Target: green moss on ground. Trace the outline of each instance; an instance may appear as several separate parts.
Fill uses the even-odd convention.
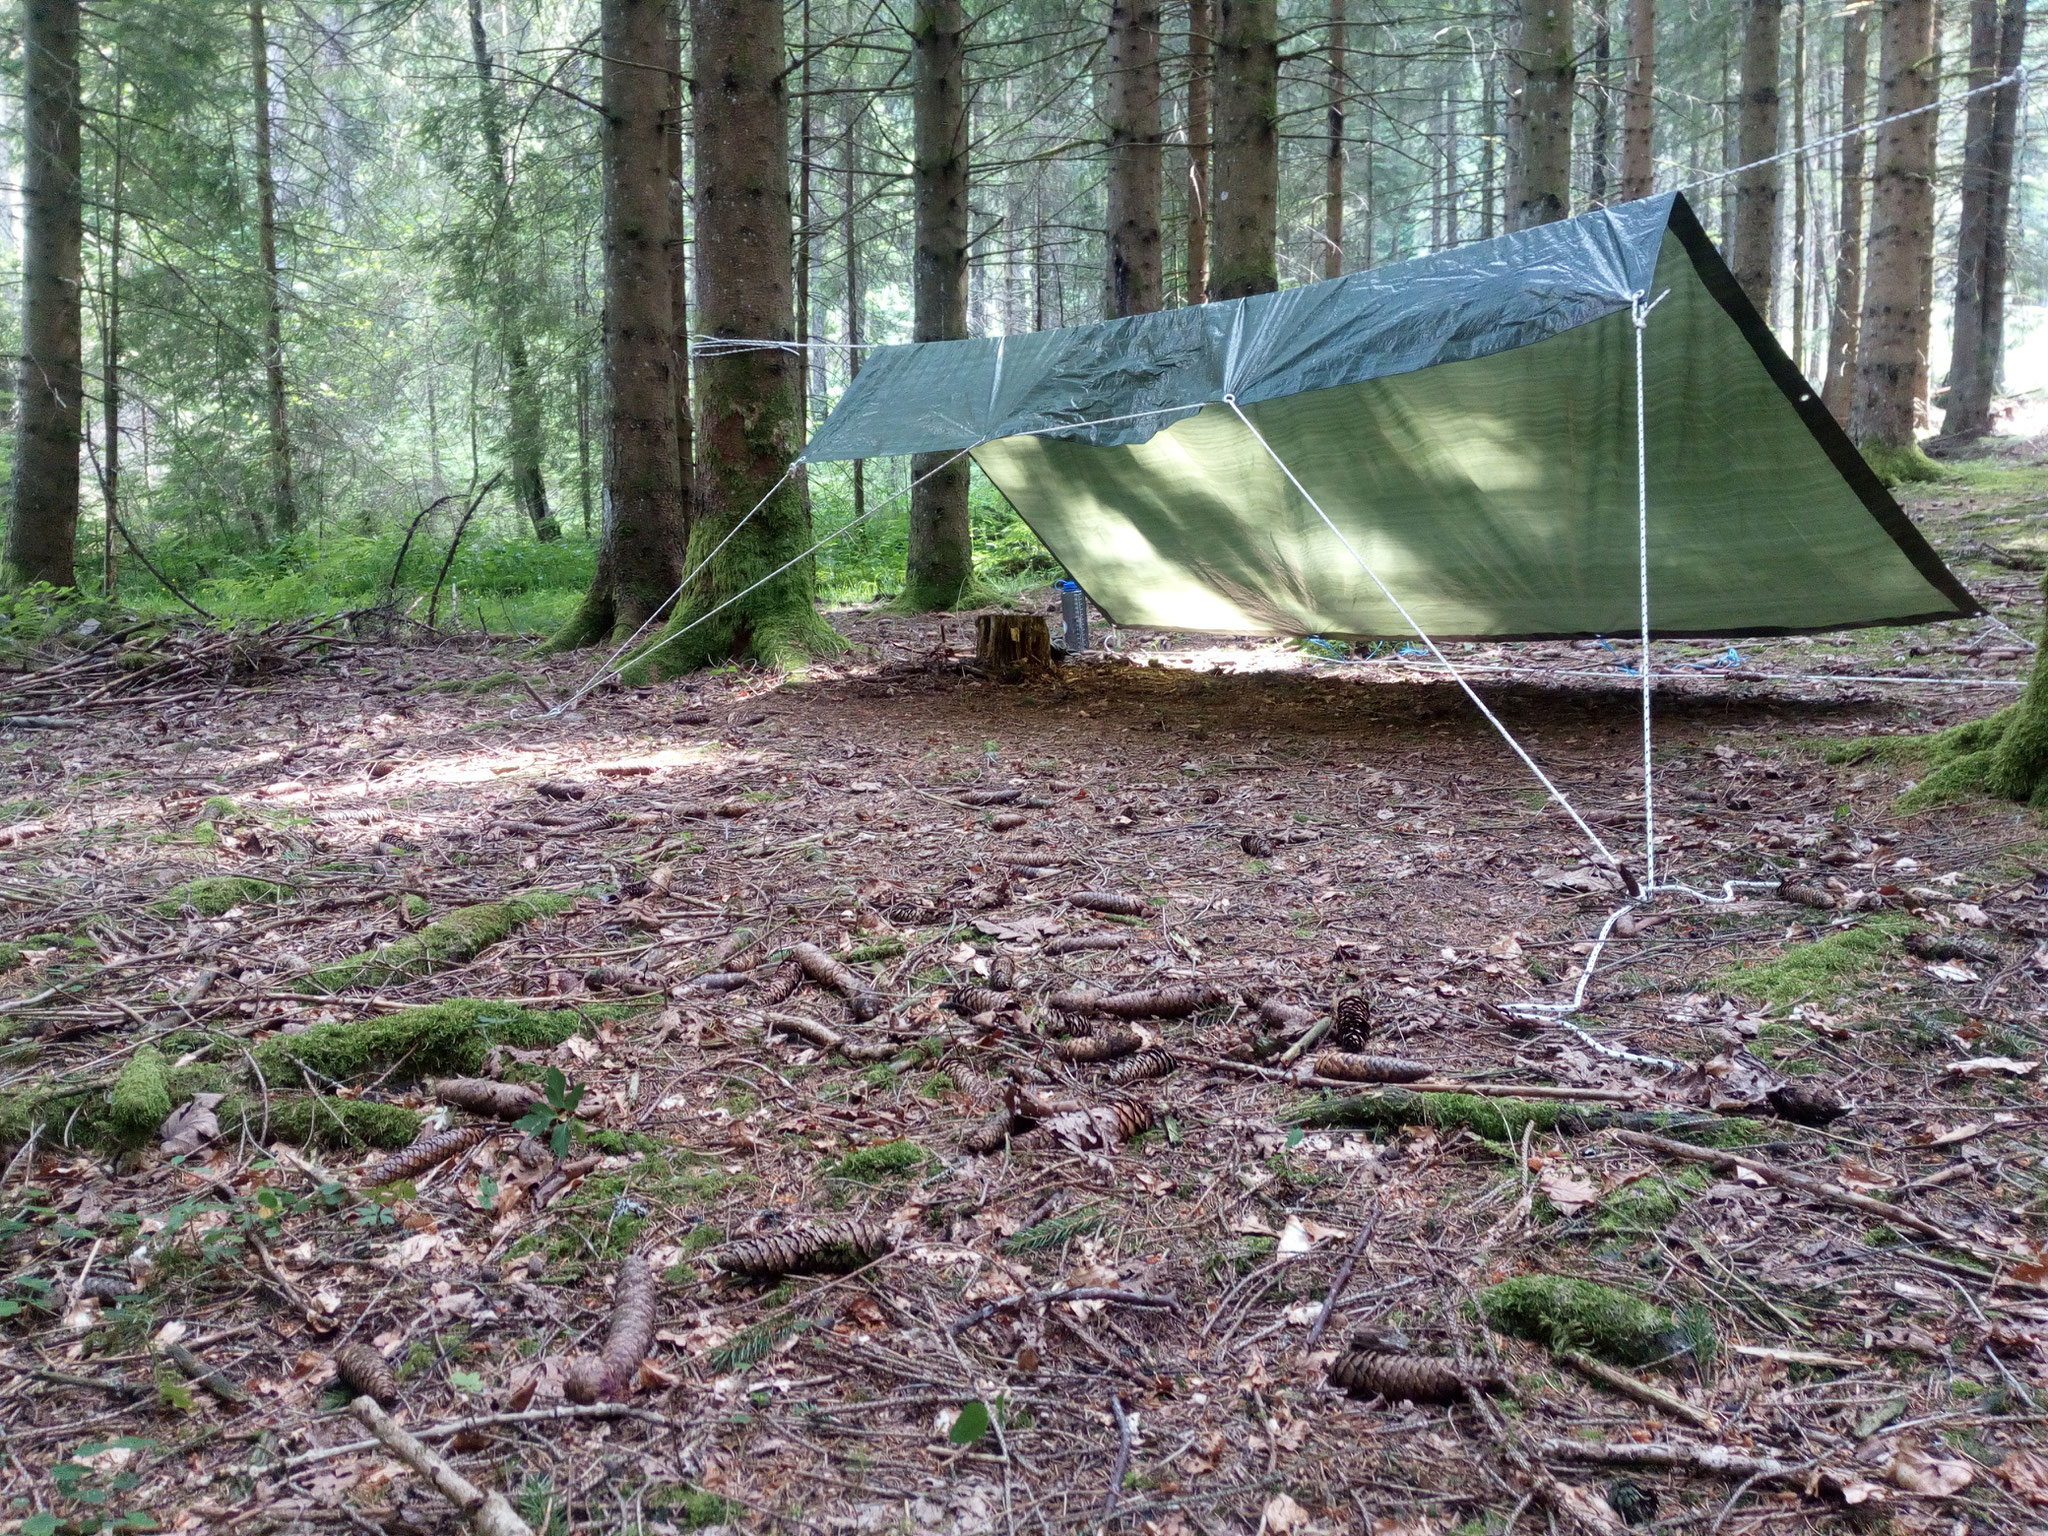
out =
[[[1674,1220],[1687,1202],[1708,1187],[1711,1179],[1703,1169],[1688,1168],[1671,1175],[1653,1174],[1610,1191],[1597,1205],[1592,1220],[1597,1231],[1614,1236],[1636,1236],[1659,1233]]]
[[[1799,1002],[1840,991],[1882,963],[1896,950],[1900,939],[1918,925],[1902,914],[1877,914],[1852,927],[1831,932],[1818,939],[1789,947],[1773,960],[1739,965],[1716,975],[1710,984],[1735,994],[1755,998],[1777,1009],[1787,1008]]]
[[[909,1178],[936,1158],[913,1141],[896,1140],[853,1149],[824,1169],[826,1177],[862,1183],[876,1184]]]
[[[1575,1277],[1539,1274],[1517,1277],[1479,1291],[1476,1300],[1484,1321],[1497,1331],[1557,1349],[1577,1349],[1619,1365],[1642,1365],[1673,1353],[1674,1320],[1668,1311],[1608,1286]]]
[[[260,1097],[239,1096],[225,1101],[216,1110],[224,1140],[239,1137],[245,1129],[252,1138],[337,1150],[396,1149],[410,1144],[420,1133],[424,1119],[413,1110],[395,1104],[317,1094],[273,1095],[266,1106]]]
[[[238,906],[279,903],[294,895],[291,887],[266,880],[245,876],[214,876],[201,878],[172,887],[148,909],[158,916],[173,918],[189,914],[207,918],[215,918]]]
[[[5,974],[19,968],[25,963],[26,957],[23,946],[16,943],[0,943],[0,974]]]
[[[356,954],[316,970],[307,979],[313,986],[335,993],[353,987],[375,987],[418,978],[466,962],[536,918],[569,909],[574,898],[557,893],[535,892],[501,901],[457,908],[416,933],[373,950]]]
[[[172,1109],[165,1057],[154,1046],[139,1046],[115,1081],[108,1100],[107,1131],[115,1143],[123,1147],[138,1148],[154,1138]]]
[[[1281,1112],[1280,1123],[1313,1128],[1346,1128],[1396,1132],[1408,1125],[1429,1125],[1441,1129],[1465,1129],[1492,1140],[1516,1142],[1527,1125],[1545,1133],[1574,1118],[1573,1111],[1562,1103],[1450,1093],[1417,1093],[1397,1090],[1353,1096],[1323,1094]]]
[[[1861,445],[1862,455],[1878,478],[1890,488],[1905,484],[1939,483],[1952,477],[1946,468],[1932,459],[1915,443],[1892,445],[1871,441]]]
[[[529,1049],[559,1044],[582,1027],[582,1015],[566,1011],[544,1012],[480,999],[456,999],[359,1021],[319,1024],[297,1034],[272,1036],[251,1053],[269,1083],[299,1084],[302,1067],[316,1082],[361,1083],[377,1076],[407,1082],[431,1075],[466,1075],[480,1070],[493,1044]]]

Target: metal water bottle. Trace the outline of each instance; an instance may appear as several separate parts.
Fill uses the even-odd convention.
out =
[[[1089,647],[1088,610],[1087,599],[1075,581],[1068,579],[1060,583],[1061,604],[1063,624],[1063,645],[1068,652],[1086,651]]]

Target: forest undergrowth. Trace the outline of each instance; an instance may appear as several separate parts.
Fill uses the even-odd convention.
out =
[[[2025,482],[1988,477],[1916,490],[1914,514],[2004,624],[1663,648],[1657,731],[1660,866],[1701,889],[1761,879],[1725,905],[1665,897],[1620,924],[1573,1029],[1512,1011],[1566,997],[1622,887],[1451,686],[1390,646],[1362,650],[1140,634],[1016,685],[973,671],[971,620],[837,613],[851,653],[788,679],[731,669],[648,690],[605,689],[552,717],[592,658],[306,616],[232,635],[200,625],[21,631],[0,688],[0,1373],[0,1518],[25,1531],[456,1531],[463,1517],[385,1447],[372,1401],[533,1532],[727,1530],[1497,1533],[1560,1529],[2030,1531],[2048,1519],[2048,1101],[2043,1098],[2048,842],[2034,811],[1977,798],[1902,808],[1913,768],[1875,743],[1991,712],[2041,623]],[[1617,850],[1640,844],[1637,697],[1624,643],[1456,647],[1504,718]]]

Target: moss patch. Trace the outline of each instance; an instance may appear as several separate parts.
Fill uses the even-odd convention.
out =
[[[107,1125],[110,1136],[119,1146],[139,1147],[154,1137],[172,1109],[165,1057],[153,1046],[143,1045],[137,1049],[116,1080],[110,1093]]]
[[[403,1148],[417,1138],[424,1122],[419,1114],[401,1105],[315,1094],[272,1095],[267,1110],[260,1097],[239,1096],[223,1102],[217,1111],[223,1139],[239,1138],[245,1130],[252,1138],[339,1150]]]
[[[1894,954],[1900,939],[1918,925],[1900,914],[1881,914],[1813,941],[1791,946],[1773,960],[1738,966],[1721,973],[1710,983],[1727,991],[1761,1000],[1775,1008],[1788,1008],[1798,1002],[1838,992]]]
[[[1688,1200],[1708,1187],[1710,1180],[1704,1169],[1688,1168],[1671,1175],[1653,1174],[1617,1188],[1602,1199],[1594,1212],[1594,1226],[1600,1233],[1616,1236],[1637,1236],[1657,1233],[1674,1220]]]
[[[544,1012],[479,999],[454,1000],[356,1022],[321,1024],[297,1034],[275,1036],[256,1047],[252,1055],[271,1086],[301,1083],[301,1067],[320,1082],[362,1082],[376,1076],[406,1082],[430,1075],[464,1075],[478,1072],[493,1044],[529,1049],[559,1044],[582,1027],[583,1017],[568,1011]]]
[[[1278,1116],[1282,1124],[1316,1128],[1348,1128],[1395,1132],[1408,1125],[1428,1125],[1443,1129],[1467,1129],[1486,1138],[1514,1143],[1527,1125],[1545,1133],[1577,1118],[1565,1105],[1555,1101],[1538,1101],[1449,1093],[1418,1093],[1394,1090],[1386,1092],[1344,1097],[1326,1094],[1291,1107]]]
[[[380,986],[421,977],[466,962],[536,918],[569,909],[574,899],[558,893],[536,892],[502,901],[456,908],[418,932],[373,950],[356,954],[314,971],[307,979],[314,987],[337,992],[352,987]]]
[[[1559,1349],[1577,1349],[1620,1365],[1641,1365],[1672,1354],[1674,1320],[1669,1312],[1616,1289],[1584,1279],[1552,1275],[1526,1275],[1481,1290],[1476,1298],[1482,1317],[1494,1330]]]
[[[1918,483],[1938,483],[1953,478],[1945,467],[1932,459],[1915,443],[1892,445],[1871,441],[1861,445],[1862,455],[1873,471],[1888,487]]]
[[[291,887],[249,876],[214,876],[195,880],[173,887],[159,900],[151,904],[150,911],[159,916],[171,918],[187,915],[215,918],[238,906],[279,903],[294,895]]]
[[[911,1140],[896,1140],[853,1149],[825,1168],[825,1177],[869,1184],[882,1183],[911,1177],[928,1163],[935,1161],[930,1153]]]

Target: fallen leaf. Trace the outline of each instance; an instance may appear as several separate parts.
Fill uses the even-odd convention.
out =
[[[997,918],[980,913],[973,918],[973,927],[992,937],[1019,943],[1031,943],[1060,932],[1063,925],[1060,916],[1047,912],[1026,912],[1021,914]]]
[[[1273,1495],[1265,1504],[1260,1530],[1270,1536],[1286,1536],[1307,1526],[1310,1522],[1310,1517],[1305,1509],[1282,1491]]]
[[[1614,872],[1589,866],[1567,869],[1557,866],[1538,866],[1533,872],[1533,877],[1548,890],[1598,895],[1610,894],[1622,889],[1621,878]]]
[[[2014,1450],[1994,1470],[2000,1479],[2016,1494],[2035,1504],[2048,1505],[2048,1459],[2034,1451]]]
[[[1910,1446],[1901,1448],[1894,1456],[1886,1472],[1894,1484],[1908,1492],[1928,1496],[1946,1496],[1957,1492],[1974,1481],[1974,1469],[1970,1463],[1959,1459],[1930,1457],[1924,1450]]]
[[[160,1153],[167,1158],[195,1153],[202,1146],[218,1137],[220,1129],[215,1109],[225,1096],[219,1093],[199,1093],[167,1117],[160,1127]]]
[[[1941,980],[1960,984],[1977,982],[1981,979],[1976,972],[1968,966],[1957,962],[1945,961],[1931,964],[1926,968],[1929,975]]]
[[[2030,1076],[2040,1067],[2040,1060],[2024,1060],[2001,1056],[1987,1056],[1950,1063],[1945,1069],[1946,1075],[1971,1076],[2003,1074],[2017,1077]]]
[[[1561,1214],[1571,1216],[1595,1202],[1599,1197],[1600,1191],[1597,1185],[1567,1165],[1552,1164],[1543,1170],[1538,1179],[1539,1187]]]

